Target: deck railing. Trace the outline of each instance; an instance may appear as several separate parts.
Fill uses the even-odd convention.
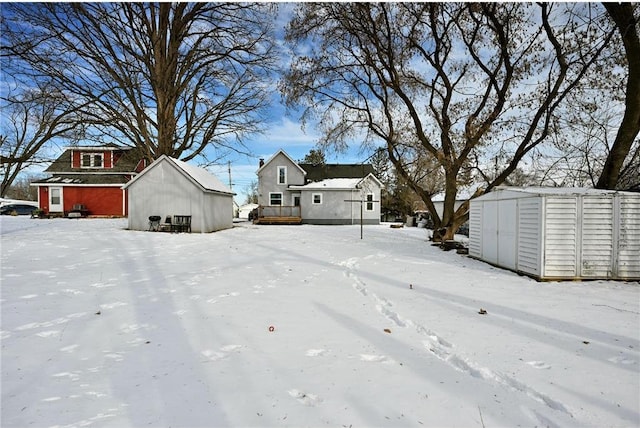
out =
[[[291,206],[275,205],[273,206],[258,206],[258,218],[265,217],[301,217],[301,206]]]

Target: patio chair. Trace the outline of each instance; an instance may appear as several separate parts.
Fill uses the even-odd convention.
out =
[[[191,233],[191,215],[175,215],[173,220],[172,227],[172,231],[178,232],[182,232]]]

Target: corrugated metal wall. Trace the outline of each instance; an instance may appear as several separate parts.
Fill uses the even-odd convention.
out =
[[[483,215],[482,204],[473,202],[470,204],[469,223],[469,255],[480,259],[482,255],[482,239]]]
[[[544,244],[543,277],[576,277],[577,243],[578,238],[577,227],[577,197],[545,197],[544,232]]]
[[[542,279],[640,279],[640,195],[632,193],[587,191],[579,189],[572,193],[565,189],[557,194],[546,192],[538,194],[523,191],[496,191],[471,202],[470,217],[469,254],[484,261]],[[518,255],[514,263],[508,252],[511,248]]]
[[[607,278],[612,277],[613,261],[614,219],[613,212],[614,200],[611,196],[603,197],[592,196],[582,198],[581,235],[581,248],[578,275],[585,278]]]
[[[619,236],[617,250],[617,275],[623,278],[640,278],[640,197],[632,197],[629,195],[620,195],[619,200],[618,210],[620,221]]]
[[[536,276],[540,275],[541,261],[541,222],[542,202],[541,198],[527,198],[518,200],[518,212],[519,224],[518,245],[517,249],[518,253],[518,270]]]

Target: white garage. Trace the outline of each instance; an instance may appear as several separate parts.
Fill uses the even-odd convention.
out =
[[[543,280],[568,279],[613,279],[640,280],[640,194],[636,193],[582,188],[499,187],[491,192],[472,200],[470,204],[469,235],[469,255],[492,264]]]
[[[182,161],[163,155],[146,168],[122,188],[128,189],[128,202],[129,206],[128,227],[132,230],[150,230],[150,216],[161,218],[189,217],[190,221],[190,231],[204,233],[231,228],[233,224],[233,192],[213,175],[204,169],[190,165]]]

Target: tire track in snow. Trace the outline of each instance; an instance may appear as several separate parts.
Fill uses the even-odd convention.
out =
[[[359,277],[356,272],[358,259],[354,257],[336,264],[346,268],[343,274],[352,281],[352,287],[364,297],[371,299],[375,304],[376,309],[379,313],[399,327],[412,327],[420,334],[428,338],[422,343],[430,353],[456,370],[469,374],[473,377],[505,386],[515,391],[522,393],[554,410],[560,411],[572,417],[571,413],[562,403],[507,375],[496,372],[486,367],[481,366],[468,359],[454,353],[452,344],[445,340],[437,334],[421,325],[403,317],[392,309],[393,304],[386,299],[377,295],[369,290],[366,285]]]

